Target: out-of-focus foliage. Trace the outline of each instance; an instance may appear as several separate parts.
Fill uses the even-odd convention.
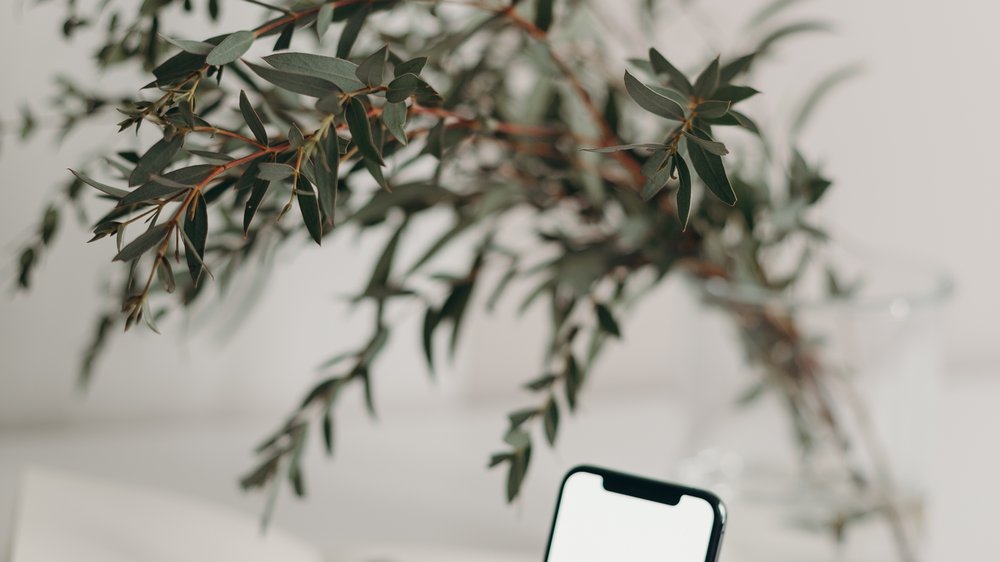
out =
[[[120,151],[81,165],[18,256],[18,283],[28,288],[40,256],[51,243],[67,203],[78,204],[86,184],[103,200],[104,214],[93,223],[93,241],[105,244],[117,276],[117,306],[100,316],[83,364],[88,379],[113,329],[154,322],[212,294],[206,291],[276,250],[290,252],[348,231],[391,231],[383,250],[371,258],[369,278],[356,300],[373,304],[375,329],[362,347],[339,354],[322,366],[324,377],[258,451],[261,462],[241,480],[243,488],[277,488],[286,480],[297,495],[306,493],[300,460],[313,432],[333,454],[335,406],[341,389],[359,384],[374,415],[371,379],[379,374],[375,363],[394,330],[385,317],[389,307],[416,303],[425,310],[421,337],[431,370],[439,358],[442,333],[454,353],[477,293],[492,307],[517,282],[531,287],[522,308],[544,300],[553,321],[546,362],[526,384],[536,403],[512,413],[502,449],[488,463],[506,468],[506,498],[514,501],[522,487],[537,434],[555,445],[562,417],[575,410],[595,359],[607,342],[625,337],[620,316],[669,273],[680,270],[699,280],[721,279],[779,292],[796,282],[798,272],[774,267],[769,253],[790,246],[803,248],[803,263],[826,237],[806,216],[831,184],[795,147],[771,147],[743,106],[755,94],[750,74],[784,38],[825,27],[815,22],[772,23],[789,2],[777,2],[757,16],[748,31],[760,41],[749,51],[714,55],[697,68],[682,70],[654,48],[636,61],[597,60],[602,42],[630,40],[568,22],[592,12],[597,0],[478,1],[298,0],[278,3],[201,0],[67,2],[66,36],[104,34],[95,56],[99,67],[139,64],[148,76],[132,99],[122,99],[62,81],[59,107],[65,131],[87,118],[109,119],[106,108],[116,107],[121,131],[156,130],[156,140],[140,152]],[[769,350],[786,343],[801,348],[796,331],[769,318],[736,311],[758,363],[787,380],[802,380],[802,365],[771,365]],[[258,26],[209,37],[188,37],[182,29],[165,29],[166,12],[181,10],[215,19],[222,10],[252,8],[251,4],[268,9]],[[397,263],[397,244],[425,214],[450,212],[451,223],[415,263]],[[544,263],[531,263],[533,254],[503,243],[512,217],[532,215],[534,246],[554,249]],[[805,445],[812,401],[803,387],[775,385],[788,396]],[[467,267],[444,273],[431,269],[436,255],[454,244],[472,244]],[[775,173],[773,153],[790,154],[788,169]],[[738,167],[724,138],[740,139]],[[27,109],[21,123],[25,136],[35,128]],[[654,11],[655,1],[635,8]]]

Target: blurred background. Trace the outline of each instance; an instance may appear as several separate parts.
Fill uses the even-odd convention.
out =
[[[800,3],[795,12],[833,21],[836,30],[784,44],[758,78],[757,122],[780,120],[813,82],[839,66],[859,62],[865,71],[836,92],[820,109],[800,143],[810,155],[819,156],[835,185],[821,207],[821,221],[849,242],[949,273],[957,291],[928,321],[934,335],[920,341],[932,350],[937,386],[927,392],[936,420],[922,437],[930,460],[932,560],[958,559],[1000,549],[989,498],[1000,497],[996,399],[1000,397],[996,244],[1000,239],[1000,193],[993,155],[1000,118],[987,101],[1000,85],[995,71],[1000,38],[993,30],[1000,6],[973,0],[910,3],[818,0]],[[708,312],[689,288],[675,279],[623,322],[624,342],[611,347],[586,389],[581,410],[565,423],[556,449],[538,447],[522,498],[512,507],[503,502],[504,474],[485,470],[489,454],[499,448],[508,412],[525,401],[518,384],[535,376],[548,326],[542,309],[517,318],[515,297],[491,317],[477,309],[457,359],[432,381],[419,351],[419,314],[405,315],[376,376],[379,419],[368,419],[359,396],[346,396],[339,407],[337,457],[330,461],[314,446],[307,457],[309,496],[304,502],[280,497],[274,523],[333,552],[360,545],[392,543],[487,549],[540,558],[561,472],[583,461],[659,477],[675,477],[696,420],[689,409],[691,373],[728,373],[743,370],[741,354],[725,322]],[[88,232],[64,220],[59,242],[43,263],[30,294],[7,288],[0,302],[0,547],[9,541],[20,476],[28,465],[43,465],[191,494],[256,515],[265,500],[240,493],[235,479],[252,464],[252,446],[276,424],[316,377],[316,366],[354,337],[365,316],[353,312],[342,297],[362,286],[368,263],[382,240],[341,235],[331,244],[280,257],[265,286],[243,286],[221,304],[164,326],[160,337],[142,329],[115,338],[88,391],[77,391],[78,358],[91,333],[104,277],[96,264],[111,260],[108,245],[85,245]],[[142,79],[125,71],[93,76],[90,48],[60,38],[61,4],[12,1],[0,5],[0,116],[14,120],[22,103],[43,100],[53,91],[52,76],[60,72],[113,91],[133,91]],[[110,117],[87,124],[56,145],[55,132],[39,134],[26,144],[5,133],[0,154],[0,258],[8,265],[49,199],[50,187],[67,180],[67,170],[120,140]],[[729,39],[676,55],[692,61],[741,46],[741,25],[763,3],[702,0],[677,9],[677,21],[661,35],[639,41],[621,57],[643,57],[648,43],[670,50],[674,38],[713,25],[712,35]],[[190,27],[191,38],[258,22],[259,8],[234,2],[217,28]],[[749,417],[762,428],[774,423],[767,402]],[[732,338],[731,353],[720,353],[703,342]],[[412,260],[418,235],[401,248]],[[757,549],[748,537],[743,553]]]

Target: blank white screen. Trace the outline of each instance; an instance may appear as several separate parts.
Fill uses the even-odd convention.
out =
[[[604,490],[602,476],[585,472],[578,472],[571,475],[564,485],[547,562],[705,562],[714,519],[714,511],[709,501],[685,494],[677,505],[669,505]]]

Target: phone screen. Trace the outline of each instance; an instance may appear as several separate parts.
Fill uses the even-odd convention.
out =
[[[709,495],[702,497],[685,493],[686,489],[617,474],[596,473],[578,469],[570,473],[564,482],[550,539],[547,562],[699,562],[714,561],[722,526],[720,504]]]

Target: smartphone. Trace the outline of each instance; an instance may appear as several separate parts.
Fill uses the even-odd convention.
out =
[[[545,562],[716,562],[726,522],[725,507],[719,498],[707,491],[657,481],[590,466],[581,466],[571,470],[563,480],[546,551]]]

